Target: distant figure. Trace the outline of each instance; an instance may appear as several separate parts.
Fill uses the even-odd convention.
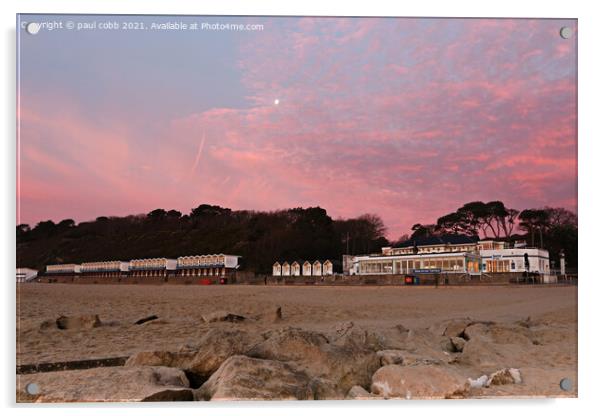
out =
[[[267,276],[268,275],[264,276],[264,285],[267,285]]]

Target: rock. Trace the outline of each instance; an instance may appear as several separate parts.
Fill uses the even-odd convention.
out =
[[[228,358],[220,367],[194,394],[195,400],[295,400],[312,399],[314,394],[310,386],[310,379],[305,373],[298,371],[289,364],[277,361],[252,358],[238,355]]]
[[[371,349],[375,352],[386,348],[386,337],[381,333],[367,330],[355,324],[351,321],[337,323],[328,335],[329,342],[337,346],[356,348],[366,348]]]
[[[269,332],[264,341],[254,346],[246,355],[252,357],[273,360],[294,362],[308,374],[314,377],[321,377],[331,381],[337,386],[338,396],[342,398],[353,385],[369,385],[372,373],[380,366],[380,359],[370,345],[371,340],[360,337],[356,340],[346,339],[339,339],[337,343],[332,343],[324,334],[291,327]]]
[[[465,318],[461,319],[455,319],[449,322],[446,327],[442,335],[449,337],[461,337],[464,331],[473,321],[469,318]]]
[[[346,321],[344,322],[340,322],[334,325],[333,329],[335,334],[336,334],[336,338],[342,337],[343,336],[347,334],[355,325],[353,321]]]
[[[486,386],[488,387],[492,385],[518,384],[522,382],[522,378],[519,370],[514,368],[507,368],[497,371],[490,375],[487,381]]]
[[[463,397],[468,393],[469,384],[466,379],[455,373],[452,369],[439,366],[429,365],[413,366],[409,367],[396,365],[389,365],[381,368],[373,374],[371,392],[385,398],[426,399],[438,399]]]
[[[362,386],[357,385],[352,387],[349,391],[346,396],[346,399],[371,399],[379,397],[369,392],[362,387]]]
[[[39,388],[39,392],[32,401],[41,402],[96,402],[174,400],[193,400],[193,395],[184,372],[176,368],[158,367],[100,367],[91,369],[62,371],[17,375],[18,397],[26,398],[30,395],[24,390],[28,383],[36,383]]]
[[[526,327],[519,325],[500,324],[491,322],[486,323],[478,323],[468,326],[464,332],[464,338],[468,340],[479,339],[484,341],[491,342],[498,344],[512,344],[528,346],[532,346],[531,337],[531,331]]]
[[[186,353],[182,352],[156,351],[142,351],[144,352],[139,352],[129,357],[124,366],[156,366],[177,367],[181,368],[185,366],[188,360],[189,360],[194,356],[195,352],[190,352]]]
[[[487,325],[480,323],[476,323],[467,327],[466,327],[463,333],[466,340],[473,340],[477,338],[487,339],[489,335],[489,330]]]
[[[56,320],[46,320],[41,323],[40,322],[39,329],[42,330],[46,330],[54,328],[55,329],[57,328],[57,324]]]
[[[501,363],[504,363],[507,357],[506,353],[498,346],[492,343],[479,339],[474,338],[465,343],[462,354],[458,356],[456,360],[459,364],[480,369],[482,371],[491,371],[496,368],[499,368]]]
[[[158,316],[156,315],[152,315],[138,320],[133,324],[137,325],[140,325],[153,320],[157,320],[158,318]]]
[[[377,352],[377,356],[379,357],[381,366],[391,365],[392,364],[399,364],[399,365],[403,364],[405,352],[401,350],[382,350]]]
[[[336,384],[330,380],[323,378],[319,377],[315,377],[310,380],[309,386],[313,392],[313,398],[316,400],[327,400],[342,399],[341,395],[339,392]]]
[[[453,344],[450,338],[445,338],[441,340],[440,345],[443,351],[450,353],[456,352],[456,349]]]
[[[274,322],[278,322],[278,321],[282,320],[282,308],[279,306],[278,306],[275,311],[274,318]]]
[[[448,337],[461,337],[465,328],[474,322],[469,318],[460,318],[458,319],[453,319],[440,322],[431,326],[429,329],[432,332],[436,335]]]
[[[217,312],[210,313],[202,316],[204,321],[207,323],[216,322],[240,322],[246,319],[244,316],[238,315],[223,311],[215,311]]]
[[[462,338],[458,337],[453,337],[449,339],[451,343],[452,344],[455,351],[456,352],[462,352],[464,347],[466,343],[466,340]]]
[[[486,375],[482,375],[482,376],[474,380],[472,378],[468,378],[468,382],[469,382],[471,388],[480,388],[485,387],[488,381],[488,376]]]
[[[464,333],[468,340],[464,345],[461,354],[455,358],[457,363],[479,369],[479,371],[492,372],[500,368],[509,368],[527,366],[532,362],[531,356],[539,353],[535,350],[539,348],[532,342],[531,338],[535,338],[534,334],[530,329],[517,325],[490,323],[479,323],[467,327]]]
[[[451,349],[451,344],[447,338],[434,334],[430,331],[425,329],[417,329],[408,331],[405,341],[397,348],[412,354],[405,354],[409,357],[411,356],[418,361],[437,362],[441,362],[445,363],[450,362],[452,358],[449,353],[444,348]]]
[[[70,317],[66,316],[61,316],[56,319],[56,327],[61,330],[72,329],[90,329],[98,327],[102,325],[102,324],[98,315],[83,315],[79,316],[74,316]]]
[[[262,339],[257,335],[253,335],[241,330],[214,328],[207,332],[201,339],[198,344],[196,353],[184,363],[182,368],[195,374],[201,378],[207,378],[220,367],[225,360],[234,355],[239,355],[246,354],[252,346],[258,343]]]

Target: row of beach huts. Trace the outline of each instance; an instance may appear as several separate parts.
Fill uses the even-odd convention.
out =
[[[272,276],[329,276],[334,274],[334,263],[330,260],[320,261],[322,260],[309,261],[297,260],[290,262],[286,261],[280,262],[278,261],[273,264],[272,269]]]
[[[201,255],[183,256],[173,259],[161,257],[157,258],[134,259],[129,261],[113,260],[89,262],[84,262],[80,264],[69,263],[65,264],[55,264],[47,265],[44,273],[40,276],[31,269],[17,269],[17,282],[31,281],[42,277],[56,281],[67,278],[139,278],[154,277],[158,278],[177,277],[216,277],[225,279],[241,267],[239,263],[240,256],[225,254],[212,254],[210,255]]]

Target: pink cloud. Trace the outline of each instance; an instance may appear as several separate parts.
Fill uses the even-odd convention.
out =
[[[425,31],[408,30],[420,24],[415,20],[301,19],[287,31],[265,31],[241,40],[236,60],[250,106],[243,108],[215,108],[170,119],[151,138],[121,122],[97,126],[74,106],[58,104],[65,111],[49,114],[30,105],[23,114],[22,215],[28,222],[48,217],[34,210],[34,202],[50,199],[42,185],[50,172],[55,176],[53,200],[60,206],[53,215],[90,218],[95,210],[87,205],[68,207],[69,202],[84,195],[104,208],[104,214],[126,214],[146,211],[159,206],[187,211],[202,202],[217,203],[236,209],[272,209],[316,205],[326,208],[333,217],[352,217],[369,211],[382,215],[392,238],[407,232],[415,222],[429,222],[471,200],[501,200],[518,209],[548,205],[576,206],[575,45],[546,38],[552,32],[547,21],[467,20],[456,37],[445,38],[455,29],[453,20],[431,25]],[[402,30],[409,35],[393,43],[390,35]]]

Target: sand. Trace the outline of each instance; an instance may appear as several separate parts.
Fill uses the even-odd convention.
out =
[[[487,389],[474,396],[577,396],[577,288],[557,286],[515,287],[338,287],[224,286],[19,284],[17,296],[17,365],[133,355],[138,351],[159,350],[177,350],[184,344],[192,344],[216,324],[203,322],[202,316],[217,310],[224,310],[250,318],[241,324],[223,323],[218,325],[243,325],[245,330],[258,332],[286,326],[322,331],[326,331],[341,322],[350,321],[365,328],[384,329],[400,324],[410,329],[427,328],[447,319],[469,317],[474,320],[492,321],[511,324],[529,317],[542,332],[541,340],[521,369],[526,383]],[[72,316],[98,314],[103,324],[99,328],[64,330],[44,325],[45,321],[52,322],[62,315]],[[574,389],[569,392],[561,391],[557,384],[563,376],[572,378]],[[139,326],[133,322],[150,315],[157,315],[158,319]],[[276,322],[272,319],[278,306],[282,307],[282,319]],[[468,369],[466,374],[477,376],[478,369]]]

